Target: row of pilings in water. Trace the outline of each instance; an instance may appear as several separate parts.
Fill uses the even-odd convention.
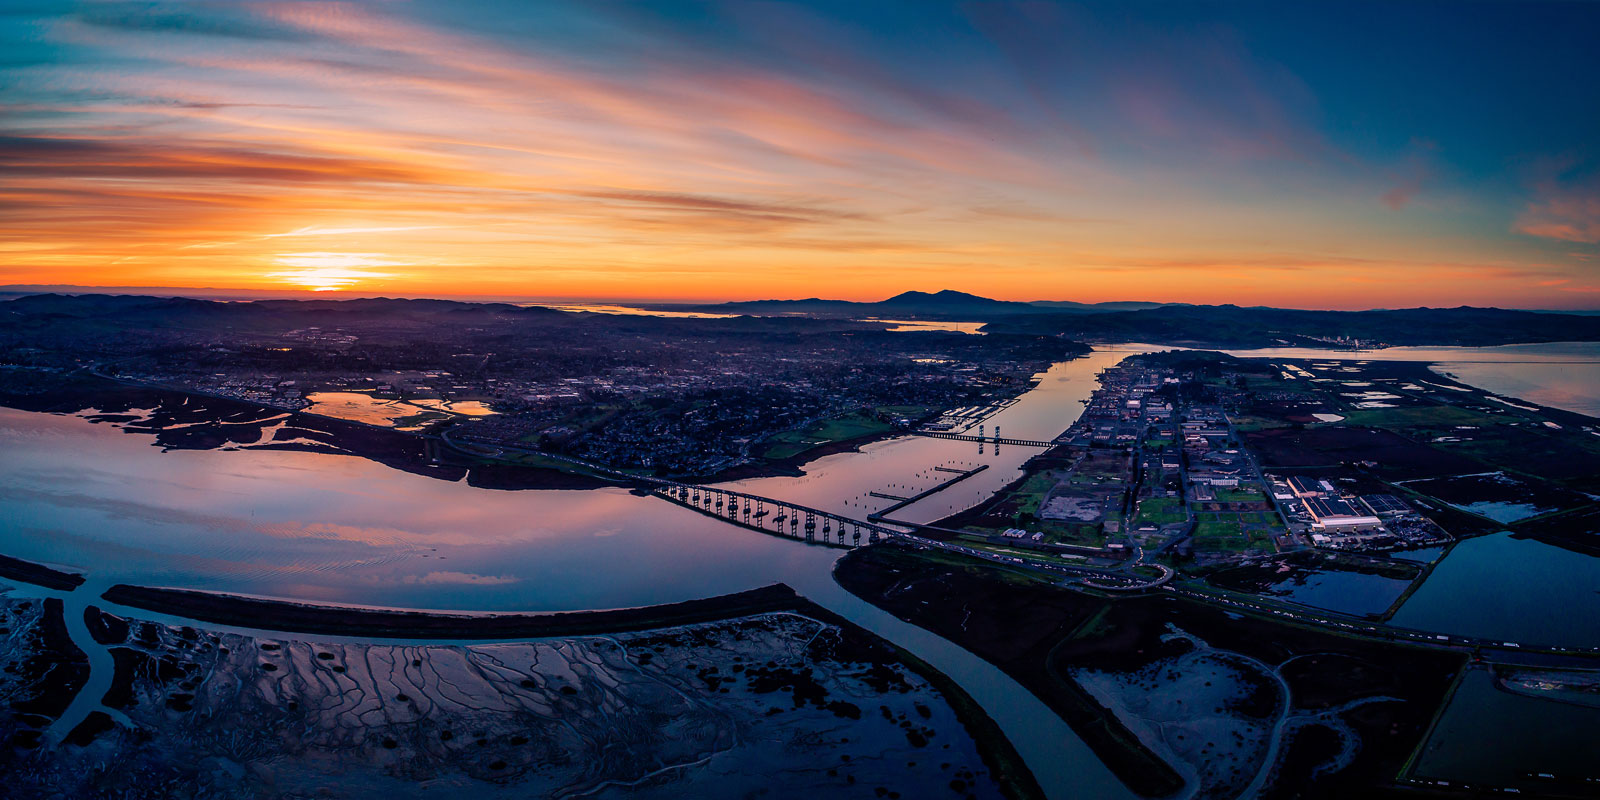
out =
[[[655,493],[673,502],[738,525],[768,533],[806,541],[810,543],[844,547],[862,546],[895,535],[895,531],[877,525],[806,507],[726,490],[682,484],[670,484],[655,488]]]

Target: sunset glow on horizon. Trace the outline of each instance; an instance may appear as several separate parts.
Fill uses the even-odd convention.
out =
[[[5,92],[0,103],[0,284],[177,287],[444,296],[713,300],[814,297],[875,300],[909,289],[955,289],[1002,299],[1224,303],[1330,308],[1478,305],[1550,309],[1600,307],[1600,52],[1600,6],[1557,3],[1530,15],[1525,4],[1130,4],[910,4],[269,3],[231,4],[46,3],[0,12]]]

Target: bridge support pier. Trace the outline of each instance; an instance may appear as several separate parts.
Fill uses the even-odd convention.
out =
[[[868,544],[896,534],[869,521],[865,522],[828,511],[814,509],[741,493],[692,485],[655,481],[654,494],[715,518],[738,525],[803,541],[810,544],[846,547],[862,546],[864,527]]]

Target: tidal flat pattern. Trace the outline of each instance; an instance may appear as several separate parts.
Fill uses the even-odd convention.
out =
[[[17,796],[207,797],[404,797],[460,790],[486,797],[742,796],[999,797],[974,741],[937,689],[907,666],[882,659],[883,650],[836,626],[795,614],[777,613],[656,631],[502,644],[411,646],[261,638],[91,614],[90,627],[116,659],[116,677],[103,702],[124,723],[98,710],[60,745],[32,734],[8,743],[4,771]],[[23,628],[5,639],[0,659],[26,658],[42,614],[11,614]],[[5,675],[13,696],[27,675]]]

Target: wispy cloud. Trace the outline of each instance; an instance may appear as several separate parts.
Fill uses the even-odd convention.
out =
[[[1531,204],[1515,222],[1514,228],[1517,232],[1532,236],[1588,244],[1600,243],[1600,194],[1589,195],[1580,191],[1549,197]]]
[[[1547,255],[1543,238],[1593,245],[1600,237],[1596,193],[1546,192],[1513,220],[1501,208],[1495,236],[1472,230],[1417,197],[1450,196],[1481,219],[1496,201],[1449,185],[1455,173],[1406,115],[1375,108],[1379,131],[1330,112],[1328,75],[1267,36],[1241,30],[1250,15],[1149,10],[1160,22],[1094,5],[928,5],[911,14],[733,3],[682,14],[667,6],[497,7],[493,24],[480,9],[426,3],[97,4],[23,14],[0,38],[22,57],[0,63],[8,93],[0,112],[0,247],[9,273],[37,283],[273,285],[506,293],[537,279],[545,291],[595,296],[626,286],[630,294],[816,294],[819,282],[866,297],[937,279],[977,290],[1113,297],[1139,293],[1153,276],[1194,275],[1173,287],[1196,292],[1207,269],[1263,280],[1288,301],[1324,282],[1390,266],[1396,286],[1474,258],[1573,273],[1591,265],[1586,253]],[[1373,199],[1407,212],[1405,231],[1373,212]],[[290,265],[301,249],[322,260]],[[1527,287],[1527,274],[1493,279]]]

